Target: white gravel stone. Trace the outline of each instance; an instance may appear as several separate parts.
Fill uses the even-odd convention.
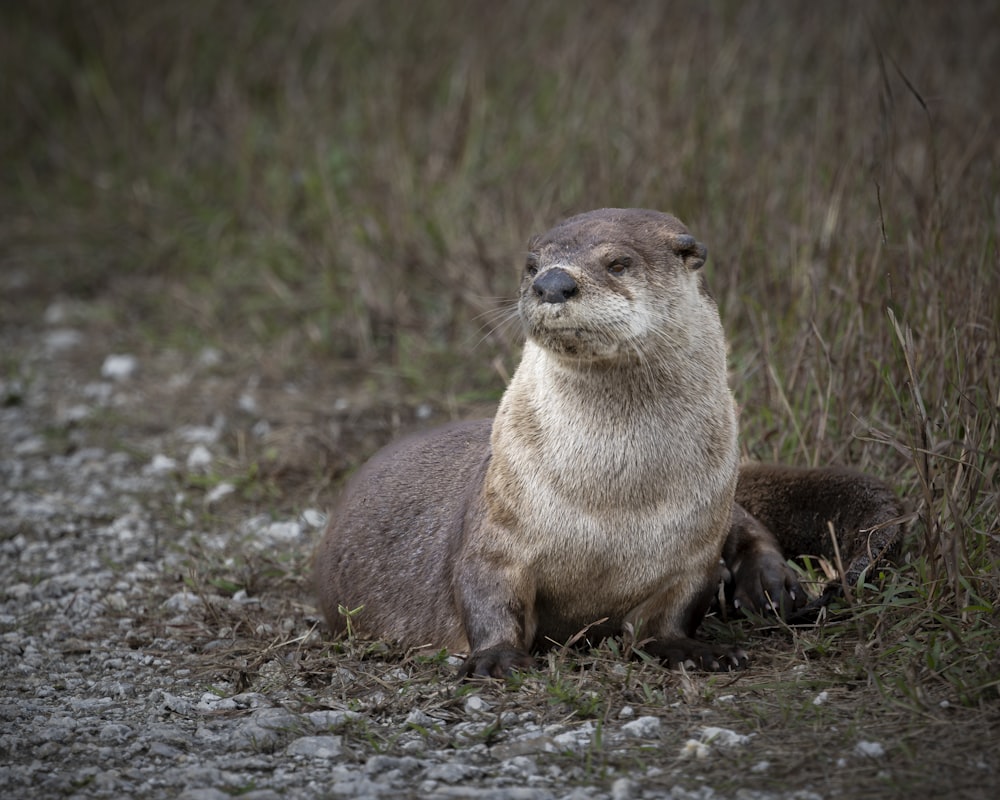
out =
[[[302,529],[299,523],[295,521],[286,521],[284,522],[275,522],[269,525],[264,533],[264,537],[268,542],[273,543],[293,542],[299,540],[302,535]]]
[[[106,379],[117,381],[123,381],[132,378],[137,372],[139,365],[138,359],[134,356],[129,354],[111,354],[106,357],[101,368],[101,376]]]
[[[248,392],[244,392],[239,397],[237,401],[237,406],[240,410],[252,415],[256,415],[259,414],[259,406],[254,395]]]
[[[752,736],[740,734],[729,729],[719,727],[705,726],[700,731],[700,738],[704,743],[726,748],[746,745],[750,740]]]
[[[225,482],[221,482],[206,493],[205,500],[205,504],[209,506],[213,505],[236,491],[236,487],[231,483]]]
[[[189,453],[186,462],[187,469],[191,472],[196,472],[203,471],[212,463],[213,459],[211,452],[202,444],[197,444]]]
[[[144,471],[148,474],[155,475],[164,475],[172,473],[177,469],[177,461],[174,459],[161,453],[155,455],[147,466]]]
[[[49,331],[44,336],[44,346],[51,352],[59,352],[78,346],[83,340],[83,335],[77,330],[63,328]]]
[[[320,529],[325,527],[327,522],[327,515],[319,510],[310,508],[302,511],[300,517],[305,524],[311,528],[316,529]]]
[[[412,776],[421,770],[422,766],[420,761],[413,757],[396,757],[384,755],[374,755],[367,760],[364,767],[365,774],[372,777],[392,772],[402,776]]]
[[[452,762],[433,765],[427,771],[426,776],[428,780],[443,782],[449,784],[454,784],[472,779],[479,773],[479,769],[471,765]]]
[[[441,724],[441,721],[431,716],[419,709],[415,709],[408,714],[405,720],[406,724],[420,727],[430,729]]]
[[[98,739],[103,742],[121,743],[127,740],[132,734],[132,730],[129,726],[118,723],[108,723],[103,726],[98,733]]]
[[[649,739],[658,738],[660,734],[661,722],[658,717],[648,716],[641,716],[622,725],[622,731],[627,738],[644,739]]]
[[[885,754],[885,748],[881,743],[872,741],[860,740],[855,746],[855,753],[860,756],[876,759],[884,758]]]
[[[289,755],[325,759],[339,758],[344,752],[341,736],[327,735],[329,736],[303,736],[292,741],[285,750]]]
[[[172,611],[183,612],[187,612],[195,607],[203,604],[203,599],[196,594],[187,590],[183,590],[174,594],[163,603],[163,607]]]
[[[473,715],[480,715],[490,710],[493,706],[479,695],[471,695],[466,698],[464,705],[466,713]]]
[[[612,784],[611,791],[612,800],[632,800],[641,796],[639,785],[633,780],[624,777],[616,779]]]
[[[184,442],[188,444],[201,444],[205,445],[217,443],[220,435],[220,430],[213,426],[183,426],[176,431],[176,435]]]
[[[680,758],[685,759],[705,759],[711,754],[711,748],[703,742],[695,739],[687,739],[680,749]]]

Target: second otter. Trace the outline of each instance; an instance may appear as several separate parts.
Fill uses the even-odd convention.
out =
[[[531,652],[586,630],[595,637],[626,631],[643,641],[642,649],[671,665],[692,662],[705,669],[739,668],[747,658],[741,650],[697,641],[693,636],[719,585],[721,555],[727,556],[737,599],[750,606],[799,607],[805,597],[772,534],[756,520],[733,511],[738,475],[736,414],[727,381],[726,346],[716,306],[703,289],[699,271],[707,251],[674,216],[640,209],[604,209],[572,217],[531,242],[520,288],[519,311],[527,336],[522,359],[493,419],[454,425],[392,445],[378,455],[351,481],[316,553],[315,573],[321,607],[333,632],[344,630],[343,610],[361,608],[352,625],[363,634],[389,638],[409,647],[430,647],[470,653],[463,672],[498,676],[533,663]]]

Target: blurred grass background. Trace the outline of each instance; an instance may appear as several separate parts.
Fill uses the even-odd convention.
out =
[[[974,2],[505,2],[245,2],[186,0],[162,4],[82,1],[4,4],[0,14],[2,196],[0,200],[0,312],[5,326],[28,324],[55,298],[110,298],[111,325],[154,346],[217,347],[228,354],[280,353],[290,372],[363,368],[419,397],[498,395],[517,358],[517,339],[495,323],[514,290],[526,240],[569,214],[601,206],[646,206],[674,212],[709,246],[708,278],[732,342],[732,368],[748,456],[797,463],[850,462],[893,481],[912,508],[932,591],[987,609],[998,599],[1000,342],[1000,5]]]

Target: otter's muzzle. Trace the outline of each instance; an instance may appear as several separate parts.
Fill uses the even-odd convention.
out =
[[[570,274],[561,268],[556,267],[545,271],[535,279],[532,285],[533,290],[541,302],[548,303],[564,303],[578,292],[578,284]]]

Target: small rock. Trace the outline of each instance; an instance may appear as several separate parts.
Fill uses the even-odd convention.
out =
[[[626,737],[636,739],[651,739],[659,737],[661,723],[659,717],[647,716],[642,716],[622,725],[622,731]]]
[[[420,761],[413,757],[395,757],[383,755],[374,755],[367,760],[364,767],[365,774],[369,776],[375,776],[392,771],[398,771],[400,775],[411,775],[419,771],[421,767]]]
[[[162,705],[170,711],[185,716],[190,715],[193,711],[193,704],[185,698],[174,695],[167,692],[162,692]]]
[[[427,714],[419,709],[415,709],[408,714],[405,720],[406,724],[409,725],[427,729],[432,729],[441,724],[439,720]]]
[[[312,758],[332,759],[341,756],[344,750],[341,736],[328,735],[326,736],[305,736],[297,738],[288,745],[286,752],[290,755],[297,755]]]
[[[827,702],[829,697],[829,693],[824,690],[819,693],[812,701],[813,705],[818,706],[822,705]]]
[[[200,366],[207,367],[211,367],[218,366],[223,360],[223,354],[219,349],[209,346],[203,348],[198,355],[197,362]]]
[[[106,379],[121,381],[129,379],[134,376],[138,368],[138,361],[136,357],[128,354],[114,354],[106,356],[101,368],[101,376]]]
[[[704,743],[717,745],[723,747],[733,747],[745,745],[750,741],[751,736],[739,734],[729,729],[708,726],[701,729],[701,739]]]
[[[229,735],[235,747],[253,749],[267,752],[271,751],[292,732],[301,727],[301,721],[298,716],[283,708],[261,708],[256,711]]]
[[[292,521],[287,522],[275,522],[268,526],[264,535],[271,543],[286,542],[293,542],[301,538],[302,533],[302,529],[298,522]]]
[[[269,702],[266,696],[260,693],[254,692],[248,692],[235,695],[232,699],[236,704],[238,708],[249,708],[254,709],[269,706]]]
[[[855,745],[855,753],[860,756],[872,758],[882,758],[885,754],[884,746],[881,743],[861,740]]]
[[[261,607],[261,602],[259,597],[250,597],[245,589],[240,589],[235,592],[231,598],[231,602],[237,606],[242,607]]]
[[[98,733],[98,739],[103,742],[120,743],[126,741],[132,733],[132,729],[126,725],[118,723],[108,723],[101,727]]]
[[[210,451],[202,444],[197,444],[190,452],[186,461],[186,466],[188,470],[192,472],[201,471],[208,467],[212,461],[212,456]]]
[[[317,729],[332,729],[341,727],[350,720],[362,716],[355,711],[333,710],[321,710],[307,713],[303,716]]]
[[[91,407],[85,404],[75,404],[58,412],[57,417],[62,424],[71,425],[82,421],[90,417],[92,411]]]
[[[484,713],[491,709],[492,705],[478,695],[470,695],[465,702],[465,709],[466,713],[476,715]]]
[[[81,332],[71,329],[55,329],[45,334],[44,339],[44,343],[47,350],[52,351],[61,351],[74,347],[84,340]]]
[[[194,788],[186,789],[177,796],[177,800],[233,800],[230,794],[222,790],[208,787],[210,788]]]
[[[592,738],[594,731],[593,723],[587,722],[577,728],[554,736],[552,740],[556,747],[560,749],[566,748],[573,749],[579,749],[588,745]]]
[[[215,427],[209,426],[199,426],[190,425],[181,427],[177,430],[177,434],[181,440],[188,444],[212,444],[218,441],[220,434],[220,430]]]
[[[502,773],[519,777],[526,777],[538,774],[538,766],[534,760],[526,756],[515,756],[503,761],[500,768]]]
[[[63,302],[56,301],[47,306],[44,312],[43,317],[44,322],[49,325],[55,325],[64,324],[70,316],[67,304]]]
[[[634,781],[627,778],[618,778],[612,783],[611,790],[611,794],[612,800],[631,800],[640,796],[639,791],[639,785]]]
[[[237,407],[242,411],[255,416],[259,414],[259,407],[256,398],[248,392],[244,392],[239,397],[237,401]]]
[[[188,611],[197,606],[202,605],[203,601],[199,596],[187,590],[183,590],[174,594],[163,603],[163,607],[169,610],[183,613]]]
[[[319,529],[325,527],[327,520],[327,515],[316,509],[306,509],[301,512],[300,517],[305,524],[314,529]]]
[[[235,711],[238,707],[234,699],[221,697],[217,695],[209,692],[203,693],[200,699],[195,705],[195,710],[204,713],[216,713],[226,711]]]
[[[707,758],[711,751],[708,745],[700,741],[692,739],[688,739],[681,748],[680,758],[685,759],[703,759]]]
[[[473,766],[457,763],[443,763],[432,766],[428,769],[426,774],[427,780],[439,781],[450,784],[456,784],[462,781],[468,780],[474,777],[478,774],[479,770]]]
[[[214,487],[206,494],[204,502],[208,506],[215,504],[224,498],[236,491],[235,485],[227,482],[223,482],[218,484]],[[190,467],[190,457],[189,459],[189,469]]]
[[[177,466],[176,460],[163,454],[156,454],[144,470],[145,474],[156,475],[162,475],[171,473],[176,470]]]
[[[45,450],[45,440],[40,436],[32,436],[17,443],[13,448],[13,454],[19,456],[26,456],[42,454]]]

